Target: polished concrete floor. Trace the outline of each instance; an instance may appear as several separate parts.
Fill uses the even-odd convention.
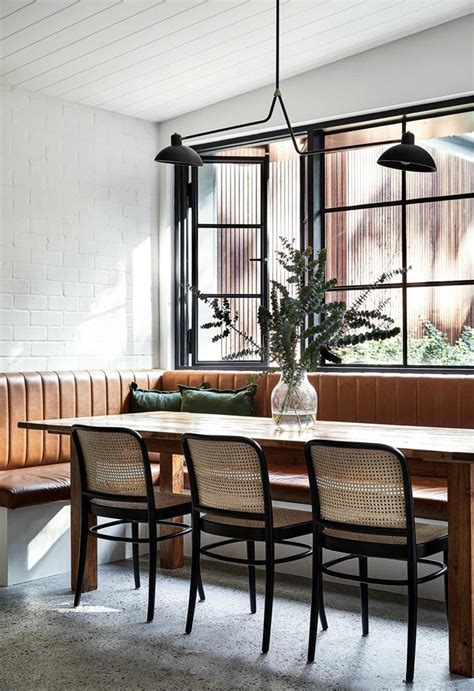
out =
[[[74,611],[67,576],[60,576],[0,590],[0,687],[2,691],[108,690],[133,691],[159,689],[169,691],[211,689],[267,690],[300,689],[355,690],[403,689],[406,629],[406,604],[400,596],[385,594],[371,594],[371,632],[368,638],[361,638],[357,590],[329,584],[326,595],[329,630],[319,635],[316,662],[309,666],[305,660],[309,610],[309,580],[280,576],[277,581],[271,649],[267,656],[260,655],[263,609],[263,582],[259,573],[259,608],[255,616],[249,613],[245,571],[207,562],[203,574],[207,600],[198,604],[193,632],[189,637],[183,634],[188,592],[188,569],[159,573],[155,621],[145,624],[146,600],[146,564],[143,560],[142,590],[134,590],[130,561],[101,567],[99,591],[84,594],[82,606]],[[473,689],[472,681],[450,676],[448,669],[447,634],[444,612],[440,605],[422,599],[420,603],[417,660],[414,689]]]

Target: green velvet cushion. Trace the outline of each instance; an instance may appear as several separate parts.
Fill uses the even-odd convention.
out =
[[[174,391],[167,391],[139,389],[136,383],[132,382],[130,386],[131,399],[130,406],[130,412],[134,413],[145,412],[159,412],[163,411],[178,412],[181,410],[182,399],[181,390],[199,390],[197,387],[187,387],[179,384],[180,390]],[[200,388],[208,388],[209,384],[203,383]]]
[[[231,415],[250,416],[255,415],[255,410],[254,399],[257,389],[257,385],[253,384],[237,390],[220,390],[216,389],[183,391],[181,410],[183,412],[201,413]]]

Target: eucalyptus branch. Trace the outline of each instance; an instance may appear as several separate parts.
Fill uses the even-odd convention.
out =
[[[200,328],[218,330],[211,340],[217,342],[235,333],[246,346],[224,357],[230,361],[253,355],[266,357],[270,363],[275,363],[288,383],[298,381],[304,372],[318,367],[321,357],[336,363],[342,361],[338,349],[370,341],[381,341],[397,336],[401,330],[394,325],[394,319],[383,312],[389,301],[384,295],[377,305],[370,309],[363,307],[370,295],[394,277],[405,273],[404,268],[382,273],[368,289],[364,290],[348,309],[344,301],[327,302],[327,296],[338,285],[335,278],[325,279],[326,253],[324,249],[314,254],[311,246],[299,251],[288,239],[280,237],[281,247],[276,253],[277,262],[288,274],[284,282],[274,280],[270,282],[269,305],[260,305],[257,316],[257,322],[262,334],[262,343],[258,343],[252,335],[239,326],[239,313],[232,311],[228,298],[208,298],[193,286],[188,286],[194,296],[209,306],[212,312],[212,319]],[[308,325],[308,318],[314,323]]]

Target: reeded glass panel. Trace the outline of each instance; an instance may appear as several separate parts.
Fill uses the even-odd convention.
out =
[[[441,287],[425,287],[409,288],[407,293],[408,311],[408,365],[443,365],[474,366],[474,286],[443,286]]]
[[[198,286],[200,291],[206,293],[255,293],[260,292],[261,280],[261,262],[251,260],[261,258],[261,229],[249,228],[198,228]]]
[[[474,241],[473,200],[467,199],[407,205],[407,240],[408,264],[412,267],[407,276],[409,282],[434,281],[442,281],[474,279]]]
[[[328,208],[357,205],[385,201],[392,201],[399,200],[401,196],[401,177],[397,171],[382,167],[377,165],[377,159],[389,145],[381,145],[332,153],[325,155],[325,203]],[[401,136],[401,125],[391,125],[335,134],[328,134],[325,138],[325,148],[366,144],[370,145],[372,142],[398,140]]]
[[[237,334],[232,333],[229,337],[215,343],[211,339],[218,333],[217,329],[206,329],[198,328],[198,358],[199,362],[223,360],[225,356],[248,347],[247,343]],[[257,324],[257,311],[261,300],[253,298],[230,298],[232,314],[239,313],[238,328],[250,334],[256,342],[260,344],[260,331]],[[199,327],[212,319],[212,310],[205,304],[199,301],[198,308],[198,323]],[[239,359],[243,361],[260,360],[255,356],[249,356]]]
[[[198,170],[198,224],[261,224],[261,165],[254,163],[216,163],[214,164],[205,164]]]
[[[382,341],[367,341],[363,343],[346,347],[337,353],[342,357],[343,364],[369,364],[373,365],[380,364],[401,365],[403,360],[402,337],[400,333],[398,336]],[[382,313],[394,319],[394,326],[402,327],[402,293],[401,289],[388,288],[372,291],[360,309],[376,309],[383,300]],[[328,293],[326,302],[345,301],[347,308],[351,307],[356,299],[361,296],[361,291],[354,291],[336,291]]]
[[[343,212],[328,213],[325,217],[325,228],[327,255],[326,274],[328,278],[337,278],[339,285],[358,285],[371,284],[384,272],[402,267],[401,248],[401,207],[383,207]],[[391,282],[399,282],[400,278],[395,276]]]
[[[431,197],[455,194],[472,193],[474,186],[474,113],[462,113],[441,117],[409,122],[406,128],[415,134],[416,143],[424,148],[431,154],[437,166],[437,172],[428,174],[407,174],[407,198]]]
[[[276,253],[281,247],[281,238],[298,243],[300,235],[301,172],[301,160],[294,148],[290,139],[273,143],[269,146],[269,154],[270,158],[269,169],[268,198],[268,271],[269,281],[274,280],[285,283],[287,276],[287,272],[281,268],[276,259]],[[303,150],[306,145],[306,140],[298,139],[298,146]],[[290,292],[294,292],[294,286],[288,286]]]

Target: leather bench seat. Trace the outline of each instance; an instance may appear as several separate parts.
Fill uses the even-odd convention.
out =
[[[11,509],[59,501],[70,500],[70,463],[55,463],[55,464],[26,467],[2,471],[0,475],[0,506]],[[159,483],[160,466],[156,463],[151,463],[152,477],[155,486]]]
[[[0,506],[11,509],[69,499],[70,495],[70,463],[56,463],[55,464],[34,466],[2,471],[0,475]]]
[[[411,475],[416,517],[448,521],[447,508],[447,494],[448,490],[446,478]],[[305,470],[299,471],[292,466],[287,468],[269,469],[269,475],[272,498],[276,501],[304,504],[311,504],[310,494],[309,480]],[[189,479],[186,466],[184,472],[184,482],[186,489],[189,489]]]
[[[411,475],[416,517],[448,521],[448,483],[447,478]]]

